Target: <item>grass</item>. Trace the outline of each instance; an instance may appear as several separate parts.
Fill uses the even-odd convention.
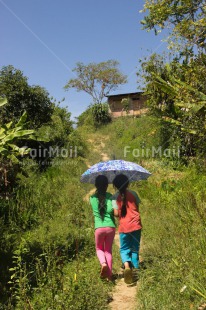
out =
[[[101,128],[98,131],[98,133],[110,138],[105,141],[106,146],[105,148],[107,151],[110,158],[122,159],[129,160],[137,162],[145,158],[146,150],[148,148],[147,154],[147,158],[151,158],[151,146],[157,147],[159,144],[159,124],[157,119],[153,117],[149,116],[144,116],[137,118],[125,117],[114,119],[114,121],[106,126]]]
[[[185,169],[184,173],[179,177],[175,178],[174,171],[171,170],[172,179],[159,183],[159,177],[165,173],[160,169],[158,173],[146,185],[140,188],[140,192],[143,199],[143,205],[141,209],[143,221],[143,243],[144,247],[143,254],[145,269],[142,273],[138,298],[140,301],[140,309],[197,309],[197,306],[206,299],[206,292],[204,284],[206,280],[205,264],[203,259],[206,255],[205,226],[206,221],[205,214],[206,207],[205,196],[205,192],[201,185],[205,183],[205,176],[201,175],[197,175],[195,169]]]
[[[94,228],[91,207],[83,199],[90,186],[81,184],[79,178],[87,167],[82,158],[64,160],[48,168],[46,172],[39,174],[35,171],[27,171],[30,177],[20,176],[19,187],[16,193],[16,200],[10,202],[9,226],[2,237],[1,244],[8,248],[7,257],[1,255],[1,265],[7,265],[7,272],[4,279],[10,283],[6,285],[1,280],[1,285],[5,285],[1,300],[2,304],[0,308],[9,310],[18,309],[61,309],[93,309],[95,303],[101,309],[105,309],[109,301],[111,287],[102,283],[99,278],[100,267],[96,257],[94,239]],[[11,245],[11,235],[14,239]]]

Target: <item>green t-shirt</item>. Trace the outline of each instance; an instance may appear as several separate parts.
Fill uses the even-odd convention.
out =
[[[95,230],[96,228],[105,227],[115,227],[114,210],[113,212],[112,201],[111,199],[113,195],[107,192],[105,202],[106,208],[103,220],[102,219],[100,215],[98,207],[99,201],[96,194],[95,194],[90,197],[90,201],[92,208],[94,217],[95,225]]]

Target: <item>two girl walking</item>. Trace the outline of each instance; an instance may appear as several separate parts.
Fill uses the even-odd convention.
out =
[[[136,192],[129,190],[128,191],[129,181],[125,175],[121,174],[116,176],[113,182],[114,187],[117,189],[117,193],[113,195],[107,192],[108,185],[108,181],[106,177],[102,175],[97,176],[95,184],[96,190],[95,194],[90,197],[90,201],[93,211],[95,223],[95,237],[96,253],[101,265],[101,271],[100,276],[109,280],[112,280],[112,246],[115,234],[115,221],[114,216],[119,217],[119,228],[118,228],[120,239],[120,253],[122,261],[124,265],[124,279],[125,283],[130,284],[135,281],[134,275],[139,269],[139,250],[141,235],[141,230],[142,228],[139,207],[140,200]]]

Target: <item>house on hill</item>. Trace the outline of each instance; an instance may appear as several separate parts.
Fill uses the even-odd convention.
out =
[[[133,93],[129,93],[113,95],[109,95],[107,96],[107,100],[109,107],[110,112],[112,117],[117,118],[115,117],[126,116],[137,116],[145,113],[147,109],[146,110],[145,104],[146,98],[143,94],[143,92],[137,92]]]

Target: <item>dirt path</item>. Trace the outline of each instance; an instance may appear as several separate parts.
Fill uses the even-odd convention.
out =
[[[101,155],[102,159],[102,161],[106,161],[110,159],[107,153],[102,152],[100,155]],[[105,145],[105,143],[101,141],[101,147],[104,151]]]
[[[132,286],[130,287],[125,284],[123,277],[120,277],[120,279],[116,280],[116,284],[113,290],[112,295],[112,300],[109,304],[108,308],[111,310],[133,310],[137,309],[137,302],[136,297],[138,286]],[[110,159],[108,155],[105,151],[105,144],[102,140],[101,142],[98,149],[98,150],[101,156],[102,161],[106,161]],[[90,196],[94,193],[95,189],[93,189],[85,196],[84,201],[88,201]],[[118,232],[116,232],[115,239],[115,243],[119,248],[119,236]],[[91,139],[87,140],[89,143],[93,143],[93,141],[94,140]],[[119,275],[123,274],[122,270],[119,270]],[[90,167],[89,163],[87,163],[88,167]]]

